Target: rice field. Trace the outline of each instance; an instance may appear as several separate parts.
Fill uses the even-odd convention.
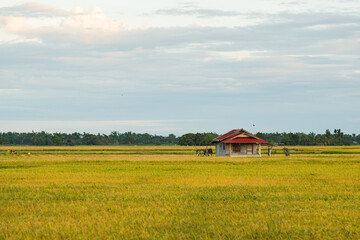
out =
[[[141,147],[106,146],[88,147],[18,147],[0,146],[0,239],[360,239],[360,147],[288,147],[292,153],[290,157],[286,157],[281,153],[282,147],[278,147],[278,153],[271,157],[251,158],[195,157],[194,147]],[[15,150],[17,154],[9,154],[8,149]]]

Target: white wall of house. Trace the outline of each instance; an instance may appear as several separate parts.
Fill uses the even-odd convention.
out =
[[[217,143],[216,146],[216,156],[226,156],[225,144],[223,143]]]

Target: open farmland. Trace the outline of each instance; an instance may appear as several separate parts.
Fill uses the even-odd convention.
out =
[[[0,239],[215,239],[360,239],[360,147],[288,147],[291,153],[291,157],[284,157],[282,147],[275,148],[273,157],[252,158],[195,157],[194,147],[116,147],[112,146],[84,147],[13,147],[1,146],[0,154]],[[9,148],[17,152],[12,155],[8,153]]]

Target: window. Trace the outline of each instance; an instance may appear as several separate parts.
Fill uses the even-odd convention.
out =
[[[241,145],[239,144],[234,144],[232,145],[233,149],[233,152],[241,152]]]

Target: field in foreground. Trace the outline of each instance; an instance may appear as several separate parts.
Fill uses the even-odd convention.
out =
[[[287,157],[280,155],[258,158],[234,158],[196,157],[192,155],[154,154],[163,149],[154,147],[152,155],[140,154],[95,154],[87,151],[76,154],[77,147],[65,149],[72,154],[56,154],[39,151],[34,154],[0,155],[0,239],[179,239],[360,239],[360,154],[300,154]],[[22,147],[18,147],[17,151],[21,152]],[[135,149],[128,147],[130,152]]]

